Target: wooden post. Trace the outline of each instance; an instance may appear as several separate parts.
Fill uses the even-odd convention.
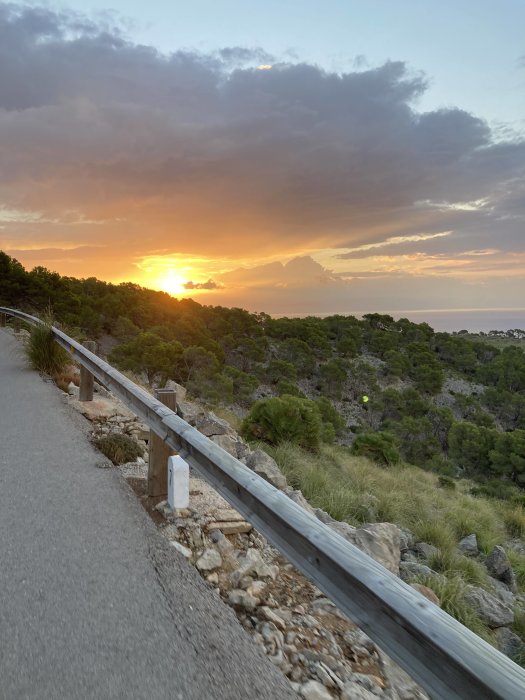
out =
[[[6,325],[6,314],[2,312],[1,314],[0,312],[0,327],[5,327]]]
[[[93,399],[93,395],[94,377],[85,367],[81,365],[80,370],[79,400],[83,402],[92,401]],[[82,343],[86,349],[94,353],[97,351],[97,345],[95,341],[86,341]]]
[[[159,497],[167,496],[168,490],[168,460],[170,456],[174,454],[170,447],[152,431],[150,431],[149,448],[148,483],[147,488],[149,497]],[[155,392],[155,397],[170,409],[176,412],[176,391],[169,389],[157,389]]]
[[[16,317],[15,316],[13,322],[14,332],[18,334],[20,332],[21,328],[21,320]]]

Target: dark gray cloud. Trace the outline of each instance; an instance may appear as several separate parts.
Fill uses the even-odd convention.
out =
[[[221,286],[211,279],[207,281],[202,283],[196,283],[190,280],[182,285],[185,289],[190,290],[212,290],[220,288]]]
[[[525,143],[517,139],[495,142],[485,121],[458,108],[419,113],[415,105],[427,86],[424,75],[411,73],[402,62],[389,62],[377,68],[337,75],[304,63],[280,63],[261,50],[231,47],[207,55],[186,50],[163,56],[153,48],[132,44],[110,18],[101,25],[71,13],[6,4],[0,6],[0,188],[5,205],[39,211],[49,218],[71,218],[71,211],[107,224],[66,228],[50,242],[39,225],[9,225],[9,234],[24,240],[38,239],[44,248],[59,245],[58,237],[83,245],[114,245],[115,254],[137,256],[158,249],[190,254],[259,256],[332,247],[349,248],[415,232],[454,231],[449,238],[408,245],[409,250],[443,249],[461,251],[492,246],[513,250],[523,242]],[[450,210],[450,204],[486,199],[483,211]],[[257,64],[272,62],[271,70],[257,70]]]

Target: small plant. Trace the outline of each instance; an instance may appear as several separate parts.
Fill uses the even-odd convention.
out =
[[[440,549],[442,553],[452,551],[456,543],[456,539],[452,530],[447,523],[441,520],[432,520],[428,519],[418,522],[414,529],[414,533],[419,541],[426,542],[432,544]]]
[[[525,588],[525,555],[519,553],[514,550],[509,548],[506,551],[516,577],[518,584],[521,589]],[[524,617],[524,637],[525,635],[525,615]]]
[[[450,477],[445,475],[440,475],[438,478],[438,484],[441,488],[449,490],[454,490],[456,489],[456,485],[454,480]]]
[[[468,583],[478,586],[483,586],[487,585],[487,574],[486,570],[480,562],[463,556],[452,550],[448,550],[442,551],[440,550],[436,553],[431,555],[428,560],[428,564],[432,570],[445,574],[450,579],[459,578]]]
[[[122,464],[136,460],[138,457],[142,457],[144,453],[143,448],[135,441],[131,438],[123,434],[113,433],[104,437],[97,439],[94,444],[114,465]]]
[[[505,512],[503,517],[505,526],[509,534],[513,537],[517,537],[521,538],[525,536],[525,511],[523,506],[519,505],[511,509],[510,509]]]
[[[488,627],[481,619],[474,608],[466,602],[465,597],[466,588],[464,582],[458,577],[451,579],[438,579],[434,577],[423,577],[416,580],[434,591],[440,600],[442,609],[486,641],[492,644],[493,640],[491,633]]]
[[[70,362],[70,358],[66,350],[61,347],[55,340],[53,335],[51,319],[47,318],[42,324],[36,326],[32,326],[29,337],[24,347],[26,355],[32,368],[47,375],[54,376],[62,373]]]

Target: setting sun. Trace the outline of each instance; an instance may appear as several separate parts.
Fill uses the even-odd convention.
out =
[[[187,291],[184,287],[185,279],[175,272],[170,272],[154,281],[154,286],[161,290],[166,292],[171,295],[181,295]]]

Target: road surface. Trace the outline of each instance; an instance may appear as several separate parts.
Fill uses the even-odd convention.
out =
[[[154,526],[117,470],[96,468],[103,457],[90,446],[81,425],[56,388],[25,367],[20,345],[6,331],[0,331],[0,695],[5,700],[94,698],[196,700],[291,700],[297,697],[288,684],[239,625],[232,611],[224,605],[180,554],[174,551]]]

